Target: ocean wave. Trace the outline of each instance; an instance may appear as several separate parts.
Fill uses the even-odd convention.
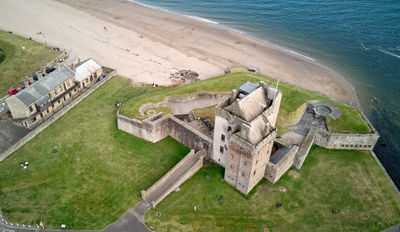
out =
[[[393,53],[383,49],[378,49],[380,52],[386,54],[400,59],[400,55]]]
[[[174,12],[164,8],[147,4],[143,3],[139,1],[133,0],[129,0],[129,1],[143,6],[157,10],[159,10],[174,14],[183,16],[189,18],[204,22],[212,24],[214,24],[218,25],[219,23],[215,21],[197,16],[195,16],[184,14]]]
[[[366,51],[370,49],[369,48],[368,49],[362,41],[360,44],[360,45],[363,49],[364,50]]]
[[[315,59],[302,54],[292,50],[278,46],[280,49],[292,54],[295,54],[293,55],[299,56],[308,60],[316,62],[315,61]]]
[[[218,25],[216,24],[220,24],[218,22],[214,21],[204,18],[198,16],[194,16],[182,14],[179,14],[189,18],[197,20],[208,23],[214,24]]]
[[[131,2],[147,7],[157,10],[159,10],[163,11],[177,15],[179,15],[196,20],[204,22],[221,26],[227,29],[243,35],[257,40],[274,46],[284,51],[311,61],[315,62],[315,59],[302,54],[297,52],[290,49],[285,48],[276,44],[272,43],[269,41],[262,39],[260,39],[256,36],[254,36],[250,33],[239,30],[232,27],[230,27],[223,25],[218,22],[208,19],[197,16],[195,16],[174,12],[164,8],[147,4],[141,2],[136,0],[128,0]]]

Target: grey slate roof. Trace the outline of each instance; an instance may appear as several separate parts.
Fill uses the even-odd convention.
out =
[[[270,161],[271,163],[276,164],[291,150],[292,146],[288,146],[290,147],[284,147],[280,148],[271,156]]]
[[[49,96],[48,98],[47,93],[68,79],[74,76],[74,72],[67,67],[63,65],[59,68],[48,75],[42,80],[38,80],[29,87],[26,88],[15,95],[21,101],[27,106],[34,103],[40,106],[50,101]]]
[[[252,83],[248,81],[246,82],[238,88],[240,93],[241,93],[245,95],[246,95],[254,91],[258,88],[258,85]]]

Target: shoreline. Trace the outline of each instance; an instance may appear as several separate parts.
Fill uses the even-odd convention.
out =
[[[135,4],[158,11],[162,11],[168,13],[185,17],[205,23],[219,26],[226,29],[239,34],[245,37],[247,37],[276,48],[288,54],[288,55],[292,55],[296,57],[304,59],[331,72],[336,74],[338,78],[344,82],[351,87],[353,95],[351,102],[348,104],[354,106],[359,110],[362,111],[358,97],[357,92],[351,82],[333,68],[325,64],[321,61],[315,58],[301,53],[285,47],[274,43],[265,39],[258,38],[256,35],[253,35],[243,31],[227,26],[220,22],[194,15],[190,15],[183,13],[175,12],[168,9],[156,6],[146,4],[139,1],[133,0],[126,0],[131,3]]]
[[[25,4],[16,4],[9,0],[1,3],[6,10],[0,10],[5,16],[0,24],[1,28],[23,34],[36,40],[43,41],[73,51],[82,59],[93,57],[104,65],[116,68],[120,74],[137,81],[149,83],[156,82],[163,85],[170,85],[169,75],[181,69],[190,69],[200,74],[200,80],[222,74],[225,68],[237,66],[248,67],[256,67],[265,75],[277,80],[319,93],[339,101],[357,105],[357,96],[353,87],[348,80],[332,69],[315,60],[308,59],[296,51],[291,52],[282,47],[230,28],[220,24],[208,23],[192,17],[151,8],[126,0],[101,0],[97,1],[89,0],[81,0],[70,2],[65,0],[23,1]],[[44,32],[40,35],[36,35],[37,31]],[[78,41],[74,35],[80,35]]]

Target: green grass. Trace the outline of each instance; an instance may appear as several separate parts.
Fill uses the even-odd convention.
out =
[[[150,226],[154,225],[156,231],[263,231],[268,228],[272,231],[380,231],[400,223],[400,199],[373,158],[367,153],[356,151],[330,150],[317,147],[313,147],[301,170],[290,170],[274,186],[263,179],[247,198],[235,190],[227,183],[222,181],[223,177],[223,169],[214,167],[203,168],[193,177],[181,186],[181,190],[170,195],[154,209],[149,210],[146,215],[146,224]],[[283,193],[279,191],[279,186],[287,187],[287,192]],[[218,200],[221,194],[224,198],[224,203],[220,204]],[[275,206],[278,202],[282,204],[281,209]],[[332,213],[332,209],[336,209],[339,213]],[[161,212],[161,217],[156,216],[157,212]],[[197,212],[192,211],[196,204]],[[294,206],[294,202],[298,202],[298,207]],[[211,179],[206,178],[207,174]]]
[[[0,52],[0,95],[3,95],[7,93],[8,89],[18,87],[25,79],[25,77],[40,69],[42,66],[56,58],[60,52],[55,51],[50,47],[32,40],[31,40],[0,30],[0,48],[5,56],[5,59],[1,63],[2,52]],[[21,49],[24,45],[26,48],[25,52]]]
[[[1,63],[5,60],[6,56],[4,51],[0,48],[0,63]]]
[[[328,125],[333,131],[347,133],[347,132],[358,133],[367,133],[371,131],[369,127],[358,112],[352,107],[345,104],[334,101],[326,97],[307,90],[302,89],[285,83],[280,83],[279,88],[283,95],[277,123],[277,128],[284,128],[296,122],[302,114],[306,102],[310,100],[317,100],[317,99],[329,101],[339,107],[342,112],[342,117],[336,120],[329,120]],[[262,80],[271,85],[275,86],[277,82],[267,77],[249,72],[235,72],[229,74],[177,87],[169,88],[150,95],[150,94],[140,96],[124,104],[121,113],[129,117],[144,118],[140,115],[139,108],[146,103],[155,103],[162,102],[166,96],[177,96],[182,97],[204,92],[219,93],[226,93],[239,86],[247,81],[257,83]]]
[[[170,108],[168,107],[159,107],[157,108],[152,108],[145,111],[145,115],[148,115],[148,111],[153,110],[154,110],[156,115],[158,113],[161,112],[165,115],[168,114],[173,114]]]
[[[135,96],[159,90],[147,85],[140,85],[132,87],[130,79],[114,77],[89,96],[50,126],[0,164],[0,206],[5,216],[9,221],[27,224],[35,224],[42,220],[49,227],[58,228],[62,224],[66,224],[71,229],[100,229],[120,218],[127,210],[135,206],[140,200],[140,190],[147,189],[189,152],[189,149],[169,137],[155,144],[150,143],[119,130],[116,124],[116,114],[115,101],[123,102]],[[30,163],[28,169],[24,170],[18,165],[25,160]],[[58,151],[53,153],[54,145]]]
[[[215,107],[217,106],[213,105],[215,106],[204,107],[206,108],[194,109],[193,111],[196,117],[205,118],[209,118],[214,124],[215,122]]]

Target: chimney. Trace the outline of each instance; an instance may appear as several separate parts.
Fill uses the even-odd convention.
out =
[[[239,91],[237,89],[233,89],[232,92],[232,94],[230,100],[230,104],[231,104],[236,100],[239,95]]]
[[[259,87],[260,85],[264,90],[266,93],[269,87],[269,85],[267,85],[264,81],[260,81],[259,83]]]

